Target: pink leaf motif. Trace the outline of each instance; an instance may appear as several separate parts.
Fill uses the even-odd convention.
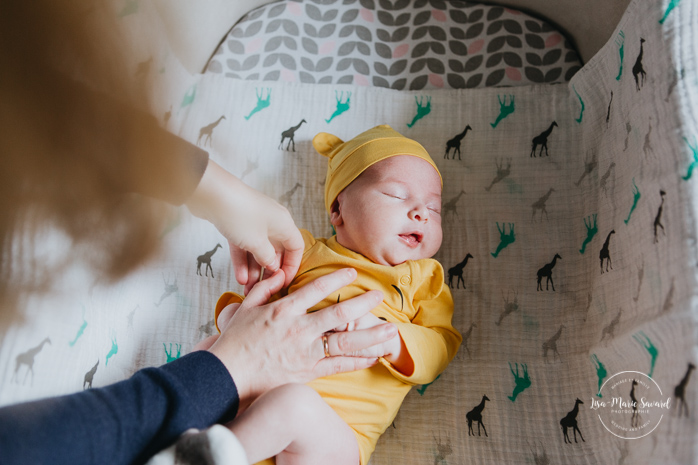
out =
[[[260,36],[249,41],[245,46],[245,53],[247,54],[251,54],[256,52],[261,48],[263,43],[263,40]]]
[[[521,81],[522,77],[521,72],[516,68],[512,67],[508,67],[504,70],[508,78],[513,81]]]
[[[352,82],[356,85],[363,86],[369,86],[369,82],[366,76],[359,74],[354,74],[354,82]]]
[[[394,50],[393,53],[393,58],[399,58],[407,54],[410,48],[409,44],[406,43],[398,45]]]
[[[471,43],[468,47],[468,54],[470,55],[478,53],[484,46],[484,39],[480,39]]]
[[[374,22],[374,18],[373,13],[372,11],[365,8],[361,8],[360,11],[360,15],[363,20],[367,22],[372,23]]]
[[[504,8],[507,12],[513,15],[520,15],[521,13],[520,11],[512,9],[506,8]]]
[[[294,82],[296,81],[296,77],[294,72],[285,68],[281,70],[281,80],[285,82]]]
[[[545,41],[545,46],[546,48],[550,48],[555,46],[562,41],[562,37],[561,35],[557,33],[552,33]]]
[[[431,73],[429,75],[429,81],[431,85],[437,88],[443,88],[444,84],[443,78],[439,75]]]
[[[294,15],[295,16],[299,16],[303,13],[302,12],[301,4],[296,2],[287,2],[287,8],[290,14]]]
[[[335,48],[335,42],[333,41],[327,41],[323,43],[322,43],[318,51],[319,54],[324,55],[331,53]]]
[[[441,10],[437,10],[435,9],[433,10],[432,11],[432,16],[436,21],[445,22],[447,19],[445,12]]]

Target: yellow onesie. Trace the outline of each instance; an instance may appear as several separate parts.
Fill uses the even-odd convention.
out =
[[[305,250],[299,271],[288,289],[290,293],[317,278],[338,269],[351,267],[357,270],[358,276],[354,283],[341,289],[308,311],[314,311],[372,290],[381,290],[385,296],[383,302],[371,312],[375,315],[397,324],[399,332],[414,363],[414,372],[408,377],[395,370],[390,363],[381,358],[379,363],[368,369],[324,377],[308,383],[354,431],[360,448],[360,464],[366,465],[380,436],[393,421],[404,398],[412,386],[431,383],[443,371],[454,356],[462,340],[461,335],[452,325],[453,301],[448,287],[445,283],[443,267],[435,259],[423,259],[392,266],[375,264],[367,258],[340,245],[334,236],[329,239],[315,239],[308,231],[302,230],[305,243]],[[241,296],[227,291],[219,299],[216,306],[216,320],[221,310],[229,304],[241,301]],[[271,460],[259,463],[275,463]]]

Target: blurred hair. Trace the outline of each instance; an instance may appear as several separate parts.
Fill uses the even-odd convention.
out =
[[[12,314],[20,296],[46,288],[61,268],[74,260],[83,260],[95,270],[95,276],[113,280],[124,276],[156,250],[164,213],[159,203],[123,193],[128,190],[138,191],[138,183],[144,181],[137,174],[134,158],[120,156],[143,147],[154,148],[126,105],[101,98],[97,90],[104,90],[134,104],[144,90],[137,88],[119,46],[117,27],[98,20],[103,3],[90,1],[4,0],[0,5],[0,136],[2,143],[0,177],[0,317]],[[47,264],[33,255],[44,231],[59,230],[69,239],[69,246],[62,259]],[[118,129],[118,145],[109,130]]]

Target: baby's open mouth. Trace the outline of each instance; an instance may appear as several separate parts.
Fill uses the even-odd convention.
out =
[[[415,247],[420,244],[424,236],[420,233],[414,232],[416,233],[403,234],[399,234],[400,238],[410,246]]]

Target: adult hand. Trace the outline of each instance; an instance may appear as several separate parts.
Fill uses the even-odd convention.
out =
[[[222,361],[235,381],[242,402],[252,399],[272,388],[291,382],[304,383],[319,377],[366,368],[376,363],[377,357],[385,355],[379,345],[397,336],[397,327],[389,322],[366,329],[348,332],[331,332],[327,334],[330,357],[325,356],[323,337],[328,331],[355,320],[366,314],[382,300],[381,291],[372,291],[312,313],[306,313],[308,309],[337,290],[351,283],[357,277],[354,269],[342,269],[319,278],[282,299],[266,304],[271,296],[284,285],[283,271],[279,271],[256,285],[238,308],[229,305],[223,312],[233,314],[225,323],[222,312],[218,321],[223,332],[208,350]]]
[[[210,221],[228,241],[237,281],[245,287],[246,294],[259,278],[261,266],[273,273],[280,269],[284,272],[284,286],[288,286],[298,270],[301,261],[304,245],[303,239],[290,214],[285,208],[272,199],[248,186],[210,159],[207,168],[199,184],[187,203],[189,210],[196,216]]]

